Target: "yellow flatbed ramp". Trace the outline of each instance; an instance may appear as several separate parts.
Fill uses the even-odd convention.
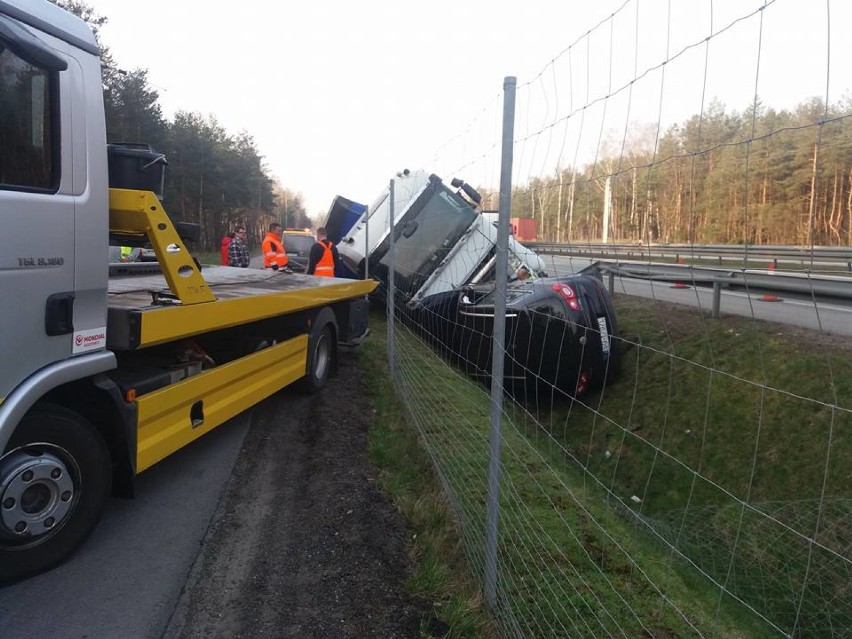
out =
[[[378,285],[376,281],[318,277],[309,275],[280,273],[268,270],[246,269],[218,266],[204,266],[201,274],[216,300],[183,306],[172,294],[163,274],[118,276],[110,278],[108,292],[108,347],[117,350],[132,350],[294,312],[323,306],[366,295]]]

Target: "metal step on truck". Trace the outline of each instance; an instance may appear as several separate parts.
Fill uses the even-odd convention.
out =
[[[182,227],[171,220],[156,192],[162,161],[143,147],[107,149],[99,51],[87,24],[45,0],[0,0],[0,213],[6,235],[0,255],[0,294],[6,306],[0,317],[0,583],[12,582],[52,567],[71,555],[94,528],[110,494],[131,496],[134,476],[280,389],[298,382],[308,393],[320,390],[334,370],[338,344],[357,341],[367,334],[367,296],[376,282],[329,278],[217,266],[200,268],[187,250]],[[110,275],[109,246],[131,244],[153,246],[158,265],[138,264],[148,272],[137,275],[129,265]]]

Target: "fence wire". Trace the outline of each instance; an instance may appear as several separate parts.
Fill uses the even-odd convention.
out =
[[[849,313],[814,293],[785,300],[748,284],[748,247],[768,244],[827,245],[852,244],[852,102],[834,97],[843,90],[833,56],[842,3],[770,0],[689,4],[627,1],[578,38],[518,89],[511,218],[534,220],[534,237],[514,237],[583,248],[608,242],[739,243],[746,247],[739,309],[714,317],[697,281],[642,283],[617,275],[613,287],[579,271],[590,262],[551,255],[530,281],[511,283],[507,289],[502,412],[496,618],[506,637],[852,637],[852,338],[823,329],[826,313]],[[425,267],[454,257],[449,247],[430,244],[405,218],[399,209],[397,261],[379,266],[394,270],[396,287],[378,291],[394,300],[394,379],[455,512],[471,572],[485,574],[493,317],[494,296],[501,290],[487,276],[480,248],[494,242],[488,227],[472,222],[463,238],[471,259],[429,277],[431,295],[423,298]],[[480,210],[495,209],[498,197],[500,104],[496,100],[436,153],[436,168],[464,178],[484,195]],[[771,104],[773,75],[794,55],[800,63],[790,77],[819,77],[820,94],[793,95],[799,104]],[[807,42],[790,36],[788,24],[810,25]],[[786,315],[795,300],[796,312],[810,314],[810,329]],[[456,220],[443,208],[434,227]],[[717,96],[725,94],[737,110],[728,111]],[[509,252],[510,274],[522,259]]]

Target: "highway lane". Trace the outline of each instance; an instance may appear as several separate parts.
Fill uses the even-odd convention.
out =
[[[818,332],[824,332],[840,335],[852,336],[852,304],[844,300],[811,299],[806,296],[789,293],[774,293],[780,301],[767,301],[764,296],[768,291],[723,288],[721,292],[720,312],[798,326]],[[710,312],[712,308],[712,289],[703,287],[673,288],[672,283],[615,276],[614,284],[615,292],[697,307]],[[548,255],[544,256],[549,273],[562,276],[577,272],[587,267],[595,260]]]
[[[101,521],[89,539],[69,561],[54,570],[0,590],[0,636],[4,639],[28,639],[41,636],[71,638],[160,637],[167,625],[201,547],[219,500],[241,447],[252,415],[247,411],[141,474],[136,481],[136,496],[134,500],[111,499]]]

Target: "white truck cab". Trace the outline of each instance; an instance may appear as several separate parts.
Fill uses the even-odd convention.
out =
[[[0,253],[0,297],[8,302],[0,318],[2,361],[0,371],[0,451],[6,446],[15,422],[50,385],[115,367],[114,355],[106,351],[107,269],[103,267],[108,251],[108,179],[100,59],[93,35],[84,23],[49,2],[0,0],[0,217],[5,233],[5,248]]]
[[[438,176],[419,170],[402,172],[394,178],[395,283],[409,304],[416,305],[427,297],[494,278],[497,230],[490,219],[480,213],[475,203],[444,183]],[[363,274],[367,255],[370,275],[386,282],[390,263],[390,190],[389,185],[340,241],[338,249],[342,262],[353,272]],[[533,251],[509,237],[509,273],[513,273],[523,264],[531,273],[544,273],[544,263]]]

